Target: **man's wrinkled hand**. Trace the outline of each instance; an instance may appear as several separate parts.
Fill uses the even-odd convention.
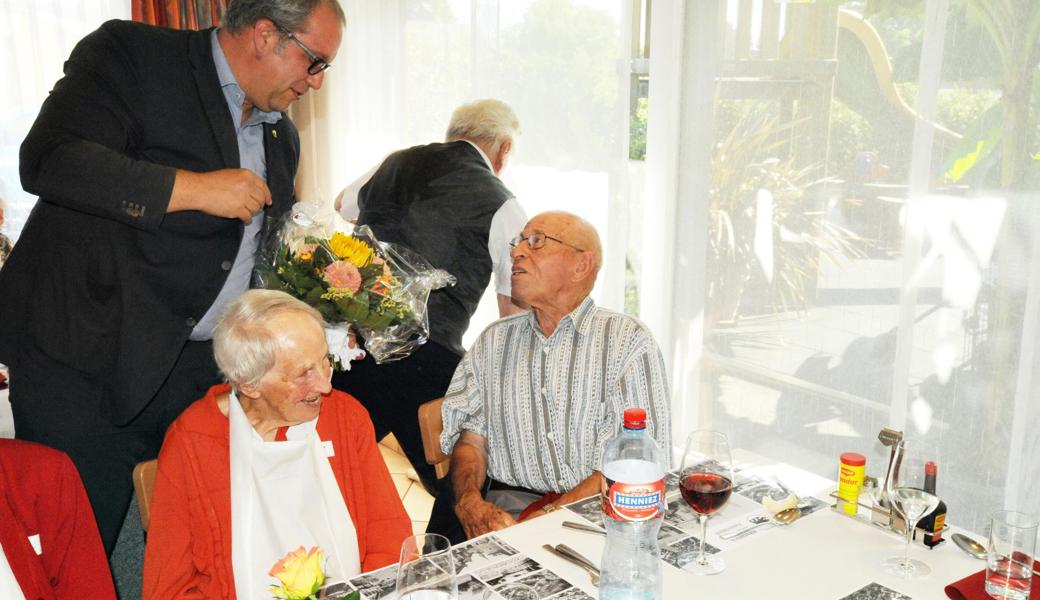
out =
[[[467,537],[471,539],[488,532],[501,530],[518,523],[513,517],[493,504],[482,499],[477,500],[461,501],[456,504],[455,511],[466,533]]]
[[[264,180],[249,170],[239,169],[225,169],[203,173],[178,170],[168,212],[174,212],[182,210],[197,210],[214,216],[238,219],[246,223],[250,222],[251,217],[272,203],[270,191]]]

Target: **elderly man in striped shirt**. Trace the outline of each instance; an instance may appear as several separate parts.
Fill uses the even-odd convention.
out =
[[[624,408],[637,405],[648,410],[648,430],[669,457],[669,404],[665,370],[660,350],[648,329],[635,318],[595,306],[590,296],[601,262],[602,250],[597,232],[588,222],[567,212],[546,212],[532,218],[512,242],[512,297],[531,306],[531,311],[497,321],[482,333],[456,370],[443,404],[442,450],[451,455],[450,474],[435,505],[428,531],[445,534],[455,542],[509,526],[521,520],[548,513],[564,504],[599,492],[601,456],[605,442],[619,430]]]

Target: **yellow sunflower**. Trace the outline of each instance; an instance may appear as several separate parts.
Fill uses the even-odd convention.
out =
[[[374,255],[373,249],[366,243],[356,238],[337,232],[332,237],[329,241],[330,248],[337,257],[348,261],[359,268],[366,266],[370,263]]]

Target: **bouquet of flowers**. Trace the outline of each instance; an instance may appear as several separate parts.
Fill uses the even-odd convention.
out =
[[[357,357],[349,346],[348,327],[353,327],[364,339],[366,349],[379,364],[406,357],[427,340],[429,334],[426,304],[430,291],[455,284],[455,278],[445,271],[433,267],[421,256],[404,248],[379,242],[367,226],[355,227],[353,232],[331,231],[330,224],[319,217],[320,209],[314,205],[301,203],[294,207],[275,242],[268,249],[258,271],[262,287],[282,290],[314,307],[330,326],[327,332],[331,353],[340,368],[349,368],[349,360]]]

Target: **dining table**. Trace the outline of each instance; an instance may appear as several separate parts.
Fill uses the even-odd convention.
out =
[[[986,563],[966,554],[949,539],[952,533],[964,532],[985,543],[983,538],[952,525],[944,532],[945,541],[930,549],[916,542],[910,547],[910,555],[929,564],[932,573],[921,579],[905,579],[882,570],[883,560],[904,554],[905,536],[860,518],[847,516],[833,509],[835,482],[781,463],[767,461],[752,454],[735,452],[735,458],[740,456],[744,474],[760,471],[763,477],[783,482],[801,497],[814,497],[827,505],[788,525],[763,528],[745,541],[727,546],[721,554],[727,564],[723,572],[713,575],[696,575],[662,561],[663,598],[679,600],[688,598],[777,599],[822,600],[945,599],[944,586],[982,569]],[[605,542],[604,535],[563,527],[564,520],[594,525],[579,512],[562,508],[495,533],[498,537],[595,598],[599,594],[585,570],[551,553],[542,546],[564,543],[599,565]],[[718,536],[722,530],[712,526],[709,520],[708,545],[723,545]]]

